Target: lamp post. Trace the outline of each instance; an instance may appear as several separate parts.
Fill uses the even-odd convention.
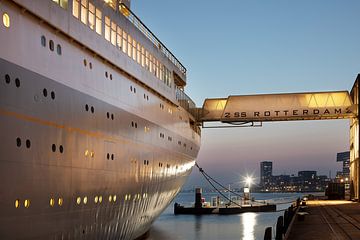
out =
[[[250,200],[250,192],[251,184],[253,180],[252,177],[248,176],[245,179],[244,195],[244,200]]]

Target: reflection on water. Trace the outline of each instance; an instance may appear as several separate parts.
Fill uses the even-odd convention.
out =
[[[248,240],[263,239],[264,233],[266,227],[274,227],[278,217],[284,214],[282,211],[277,212],[257,213],[247,213],[231,215],[218,215],[218,214],[198,216],[192,215],[174,215],[173,210],[173,202],[161,215],[154,223],[151,229],[150,235],[146,240],[162,240],[166,239],[177,240],[234,240],[238,239],[243,240]],[[276,193],[278,194],[268,193],[254,193],[253,196],[257,199],[277,199],[281,198],[287,200],[288,196],[295,199],[303,194]],[[176,197],[175,202],[182,203],[189,205],[194,201],[194,193],[181,193]],[[290,204],[282,204],[278,205],[278,210],[287,208]],[[217,194],[204,194],[204,197],[209,200]]]
[[[245,240],[254,240],[255,238],[254,234],[254,230],[256,223],[256,217],[257,215],[258,214],[249,212],[250,213],[245,213],[241,214],[242,221],[241,222],[243,226],[243,234],[242,239]]]

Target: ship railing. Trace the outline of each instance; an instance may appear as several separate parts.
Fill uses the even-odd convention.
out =
[[[176,86],[175,87],[176,98],[179,103],[180,107],[181,106],[189,112],[191,113],[191,110],[196,109],[196,105],[188,95],[180,88]]]
[[[119,8],[120,12],[139,30],[161,51],[180,71],[185,77],[186,75],[186,69],[182,64],[171,52],[151,31],[125,4],[121,3],[120,2]]]

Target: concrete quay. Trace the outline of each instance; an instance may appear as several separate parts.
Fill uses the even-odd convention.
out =
[[[302,239],[331,240],[353,239],[360,240],[360,203],[341,200],[308,200],[305,208],[304,206],[301,211],[309,213],[306,216],[295,216],[293,224],[285,239],[294,240]],[[304,217],[304,219],[300,218]]]

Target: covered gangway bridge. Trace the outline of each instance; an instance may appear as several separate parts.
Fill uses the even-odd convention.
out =
[[[243,126],[261,126],[262,122],[277,121],[308,120],[350,119],[350,189],[351,199],[359,201],[360,191],[359,143],[359,90],[358,86],[360,78],[360,73],[356,79],[351,91],[316,92],[300,93],[272,94],[231,96],[224,98],[206,99],[203,104],[202,108],[193,109],[193,112],[197,119],[198,124],[204,127],[220,127]],[[215,125],[208,122],[221,123]]]

